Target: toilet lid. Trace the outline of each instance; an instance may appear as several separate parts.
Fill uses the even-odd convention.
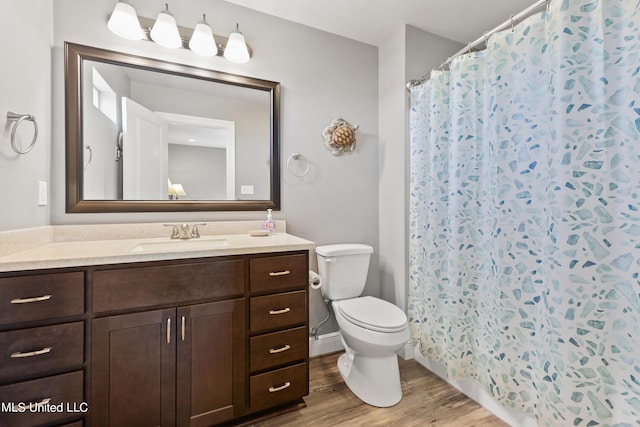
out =
[[[403,330],[407,325],[407,319],[405,313],[398,307],[386,301],[368,296],[341,301],[339,305],[339,310],[344,317],[351,322],[366,329],[383,332],[397,332]]]

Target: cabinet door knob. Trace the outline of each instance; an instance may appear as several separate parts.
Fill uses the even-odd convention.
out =
[[[269,351],[270,354],[275,354],[283,352],[288,350],[292,347],[288,344],[278,348],[271,348]]]
[[[28,352],[16,352],[11,354],[9,358],[23,358],[36,356],[45,354],[49,353],[52,349],[51,347],[47,347],[40,350]]]
[[[285,389],[291,386],[291,384],[290,382],[286,382],[281,386],[277,387],[273,387],[273,386],[268,389],[270,393],[277,392]]]
[[[37,302],[45,301],[51,299],[52,295],[43,295],[43,296],[27,298],[19,298],[11,300],[11,304],[21,304]]]
[[[274,310],[274,309],[269,310],[269,315],[277,315],[286,313],[291,311],[292,310],[288,307],[286,307],[286,308],[278,310]]]
[[[284,270],[284,271],[271,272],[270,271],[269,276],[273,277],[276,276],[282,276],[291,274],[292,273],[288,270]]]

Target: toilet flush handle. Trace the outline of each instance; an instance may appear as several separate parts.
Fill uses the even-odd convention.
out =
[[[324,259],[325,262],[330,263],[336,262],[336,258],[334,257],[329,257]]]

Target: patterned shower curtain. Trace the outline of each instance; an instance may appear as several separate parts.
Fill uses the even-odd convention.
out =
[[[552,0],[548,10],[490,38],[486,50],[457,57],[447,72],[433,71],[429,81],[411,90],[410,279],[409,314],[412,333],[425,357],[446,364],[450,377],[475,379],[502,404],[534,414],[541,426],[627,426],[640,424],[640,0]]]

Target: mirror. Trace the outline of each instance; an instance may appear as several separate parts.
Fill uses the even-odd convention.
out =
[[[68,213],[85,212],[127,212],[253,210],[280,209],[279,124],[280,87],[279,83],[69,43],[65,43],[66,127],[66,205]]]

